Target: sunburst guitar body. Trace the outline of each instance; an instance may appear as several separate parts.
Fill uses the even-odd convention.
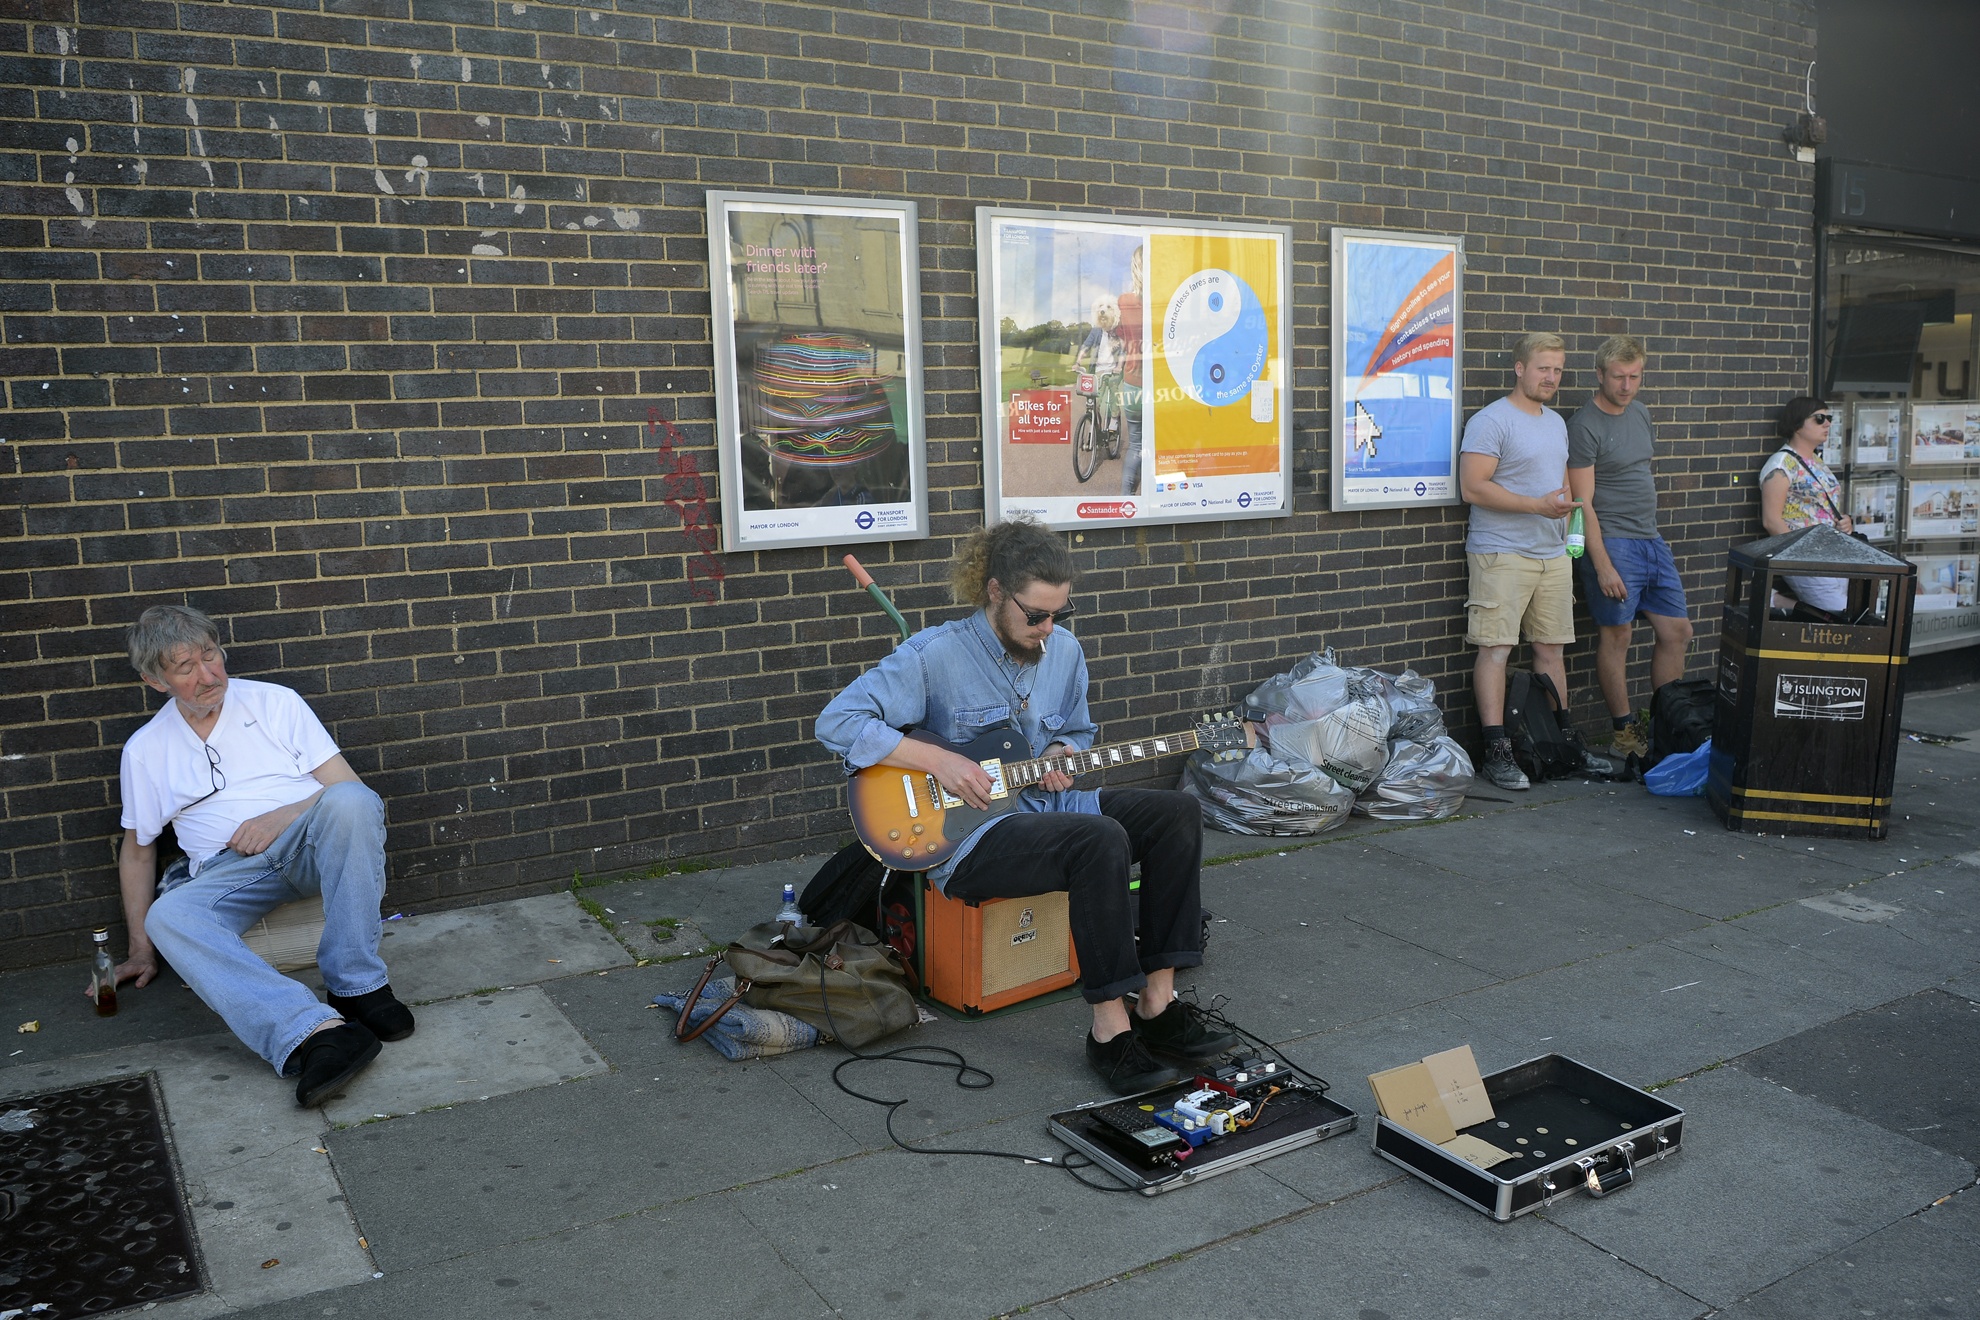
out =
[[[1015,728],[994,728],[962,747],[922,730],[909,731],[906,736],[959,754],[982,765],[993,783],[990,808],[979,811],[945,790],[931,773],[880,764],[856,771],[849,784],[849,804],[856,833],[868,851],[890,869],[921,872],[945,862],[978,826],[995,816],[1018,809],[1020,792],[1055,770],[1077,776],[1088,772],[1201,749],[1222,757],[1241,755],[1253,741],[1250,730],[1234,716],[1226,715],[1199,723],[1186,733],[1156,737],[1052,757],[1027,758],[1025,740]]]

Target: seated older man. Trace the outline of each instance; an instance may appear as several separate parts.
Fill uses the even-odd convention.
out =
[[[379,1055],[381,1040],[402,1040],[414,1031],[414,1016],[393,995],[379,951],[385,832],[383,803],[357,776],[301,696],[279,685],[228,677],[217,625],[197,609],[160,605],[146,610],[129,634],[129,660],[147,685],[172,699],[126,743],[121,759],[122,827],[120,878],[131,949],[115,975],[144,987],[157,973],[160,953],[239,1038],[284,1076],[298,1076],[298,1104],[316,1107]],[[248,948],[241,935],[283,902],[321,894],[326,918],[317,960],[329,993],[327,1007],[304,985],[277,972]],[[187,854],[158,877],[156,839],[169,823]]]

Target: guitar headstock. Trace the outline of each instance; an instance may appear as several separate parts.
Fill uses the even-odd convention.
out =
[[[1208,719],[1197,724],[1194,729],[1199,749],[1210,752],[1216,760],[1241,760],[1249,748],[1256,746],[1256,735],[1251,725],[1239,718],[1233,710],[1212,714]]]

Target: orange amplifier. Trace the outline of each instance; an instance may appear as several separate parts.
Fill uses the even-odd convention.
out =
[[[1067,892],[1058,891],[1020,899],[995,899],[976,904],[946,897],[931,886],[923,885],[918,949],[925,993],[937,1002],[969,1014],[984,1014],[1068,987],[1079,979],[1078,962],[1072,945]]]

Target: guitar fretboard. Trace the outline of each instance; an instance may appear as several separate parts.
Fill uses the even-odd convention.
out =
[[[1156,737],[1061,755],[1003,763],[1003,782],[1008,789],[1015,790],[1035,784],[1047,774],[1057,771],[1076,777],[1100,768],[1127,764],[1166,755],[1196,750],[1200,744],[1195,730],[1180,734]]]

